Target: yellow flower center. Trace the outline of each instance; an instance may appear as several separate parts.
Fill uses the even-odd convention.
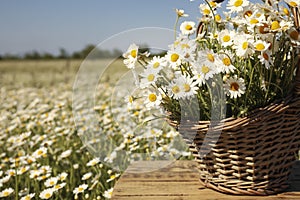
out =
[[[173,62],[177,62],[178,58],[179,60],[179,55],[175,53],[171,55],[171,61]]]
[[[191,47],[187,44],[182,44],[181,47],[182,49],[187,48],[187,49]]]
[[[184,90],[185,92],[189,92],[191,89],[191,88],[189,84],[184,84]]]
[[[283,12],[285,15],[289,15],[290,12],[289,11],[287,8],[283,8]]]
[[[248,47],[248,42],[244,42],[242,45],[242,47],[245,51]]]
[[[211,1],[209,3],[211,7],[216,7],[217,4],[215,3],[217,2]]]
[[[79,187],[78,190],[78,192],[83,192],[85,190],[81,187]]]
[[[28,200],[32,199],[31,198],[30,196],[27,196],[23,199]]]
[[[210,62],[214,62],[215,60],[214,55],[209,53],[208,55],[207,53],[207,57]]]
[[[293,1],[292,1],[288,3],[290,4],[289,5],[292,7],[297,7],[297,3]]]
[[[55,185],[54,188],[56,189],[60,189],[60,185]]]
[[[129,96],[129,100],[128,98],[129,103],[133,103],[134,100],[132,96]]]
[[[232,38],[228,35],[225,35],[223,38],[224,43],[225,42],[229,42],[231,39]]]
[[[232,84],[231,82],[230,89],[230,90],[234,91],[238,91],[239,89],[239,84],[235,82],[233,82]]]
[[[269,55],[267,53],[263,53],[262,55],[265,60],[269,60]]]
[[[56,183],[54,181],[50,181],[49,183],[50,185],[54,185]]]
[[[236,0],[234,3],[235,8],[236,7],[240,7],[243,3],[243,0]]]
[[[222,18],[221,17],[218,13],[216,16],[215,14],[215,20],[218,22],[220,22]]]
[[[137,50],[131,50],[130,55],[134,58],[136,58],[137,54]]]
[[[209,15],[211,11],[208,9],[204,9],[203,12],[204,15]]]
[[[231,63],[230,59],[226,57],[226,58],[223,59],[223,64],[227,66],[229,66]]]
[[[155,62],[153,65],[153,69],[154,67],[155,69],[159,67],[160,65],[160,63],[159,62]]]
[[[147,78],[149,82],[150,82],[154,81],[155,77],[154,74],[149,74]]]
[[[210,68],[204,65],[203,67],[202,65],[202,70],[201,68],[202,73],[207,74],[210,70]]]
[[[176,85],[172,87],[172,91],[175,95],[176,94],[180,92],[180,88]]]
[[[4,197],[6,197],[10,195],[10,192],[6,191],[4,191],[3,194]]]
[[[51,193],[46,193],[45,196],[45,198],[50,198],[52,196]]]
[[[252,24],[257,24],[259,21],[256,19],[252,19],[250,20],[250,24],[254,25]]]
[[[257,49],[255,50],[261,51],[265,49],[265,45],[261,43],[258,43],[255,48]]]
[[[185,26],[185,29],[189,31],[190,31],[194,28],[192,26],[188,24],[188,25]]]
[[[278,21],[273,21],[271,24],[271,30],[276,30],[280,28],[280,25]]]
[[[148,98],[150,102],[155,102],[157,100],[157,96],[155,94],[151,93],[152,94],[149,94]],[[111,177],[113,177],[112,175]]]

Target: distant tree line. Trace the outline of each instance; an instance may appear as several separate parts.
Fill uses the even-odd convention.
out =
[[[89,58],[116,58],[122,56],[123,52],[117,49],[111,50],[103,50],[95,47],[97,46],[90,44],[86,46],[82,49],[83,50],[72,52],[74,53],[69,54],[64,48],[60,48],[59,50],[59,54],[58,55],[54,55],[50,53],[46,52],[42,53],[35,50],[30,52],[25,53],[24,55],[20,55],[8,54],[0,55],[0,60],[38,60],[65,59],[83,59],[87,57],[89,54]]]

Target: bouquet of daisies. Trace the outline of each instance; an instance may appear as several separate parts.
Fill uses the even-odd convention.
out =
[[[253,3],[246,0],[229,0],[226,6],[226,12],[220,12],[222,6],[214,1],[206,2],[199,6],[201,17],[199,22],[183,21],[179,27],[180,31],[173,44],[169,45],[168,49],[164,56],[151,56],[150,53],[141,51],[137,45],[132,44],[124,54],[124,64],[135,74],[137,86],[145,91],[137,96],[130,96],[130,103],[141,98],[148,108],[162,108],[170,114],[170,119],[180,120],[182,103],[188,107],[197,106],[196,112],[200,112],[200,120],[211,120],[212,105],[220,99],[225,99],[226,109],[226,117],[240,117],[259,107],[263,107],[277,100],[282,99],[291,93],[297,69],[296,63],[298,58],[300,41],[299,22],[299,0],[289,0],[281,1],[271,0],[260,3]],[[176,9],[178,23],[179,19],[189,16],[182,11]],[[138,67],[142,67],[142,71],[136,70]],[[195,109],[191,109],[191,116]]]

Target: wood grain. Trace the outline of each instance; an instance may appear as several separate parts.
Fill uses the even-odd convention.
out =
[[[199,182],[199,174],[196,167],[197,163],[193,161],[178,161],[172,162],[160,161],[140,161],[132,164],[121,177],[115,186],[112,199],[117,200],[151,200],[155,199],[170,200],[227,200],[252,200],[261,199],[265,200],[290,199],[300,199],[300,181],[299,164],[293,168],[293,175],[291,176],[292,186],[289,191],[276,195],[260,197],[262,196],[237,196],[224,194],[210,189],[204,188]]]

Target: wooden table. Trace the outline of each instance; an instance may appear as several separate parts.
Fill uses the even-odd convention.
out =
[[[224,194],[202,187],[198,180],[199,175],[196,169],[196,163],[193,161],[177,161],[173,162],[159,161],[140,161],[132,164],[121,177],[115,186],[112,199],[117,200],[232,200],[250,200],[261,199],[265,200],[290,199],[300,199],[300,163],[297,163],[293,171],[292,188],[287,192],[276,195],[260,197],[258,196],[237,196]]]

